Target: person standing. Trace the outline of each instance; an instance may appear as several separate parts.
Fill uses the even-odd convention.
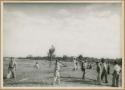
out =
[[[102,64],[102,71],[101,75],[101,79],[102,81],[104,77],[105,79],[105,83],[108,83],[107,76],[107,65],[104,59],[101,60]]]
[[[77,58],[73,58],[73,62],[74,66],[73,70],[75,70],[75,72],[78,68],[78,63],[76,59]]]
[[[16,69],[16,65],[15,58],[11,57],[11,59],[9,63],[8,71],[8,75],[7,76],[9,75],[13,77],[11,78],[15,78],[16,76],[16,71],[15,73]]]
[[[82,79],[85,79],[85,75],[86,71],[85,73],[87,65],[86,59],[85,61],[82,61],[81,69],[83,73]]]
[[[113,74],[112,83],[113,88],[114,87],[118,87],[119,85],[119,78],[121,70],[121,68],[118,64],[116,60],[114,63],[114,67],[113,70],[114,68],[113,72],[112,76]]]
[[[97,73],[97,80],[98,84],[101,84],[101,67],[100,62],[96,62],[96,67],[97,65],[96,69]]]
[[[110,62],[108,62],[107,65],[107,73],[110,74]]]
[[[39,65],[37,61],[34,66],[36,69],[39,69]]]
[[[60,85],[60,69],[62,64],[58,61],[60,60],[56,60],[54,73],[54,79],[53,84],[54,86],[57,82],[58,85]]]

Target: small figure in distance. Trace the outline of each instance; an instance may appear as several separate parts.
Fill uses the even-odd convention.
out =
[[[36,69],[39,69],[39,65],[37,61],[34,66]]]
[[[73,62],[74,66],[73,70],[75,71],[78,70],[78,62],[75,57],[74,59],[73,57]]]

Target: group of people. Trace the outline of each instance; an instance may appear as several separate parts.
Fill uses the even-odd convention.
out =
[[[105,78],[104,83],[108,83],[108,74],[110,74],[110,63],[105,63],[107,62],[103,59],[99,60],[101,61],[96,62],[96,66],[97,80],[98,84],[101,84],[102,83],[104,78]],[[80,67],[82,72],[83,72],[82,79],[85,79],[86,69],[88,69],[88,66],[92,68],[92,65],[90,64],[88,64],[87,60],[78,60],[75,58],[73,58],[73,63],[74,67],[73,69],[74,71],[78,70],[79,66]],[[112,79],[112,86],[114,87],[118,87],[119,85],[119,80],[121,69],[121,68],[118,64],[116,60],[114,63],[114,64],[112,76],[113,76]],[[59,86],[60,82],[60,74],[61,66],[63,66],[65,65],[61,62],[62,61],[57,59],[55,63],[54,76],[53,84],[55,84],[53,85],[58,84]],[[16,76],[16,72],[15,74],[16,68],[16,63],[14,58],[11,58],[10,63],[9,61],[8,71],[7,78],[15,78]],[[37,61],[34,66],[36,69],[39,69],[39,65]]]
[[[109,65],[111,65],[108,61],[107,63],[104,59],[100,59],[102,60],[96,62],[96,66],[97,78],[97,83],[100,84],[103,82],[103,78],[104,80],[105,78],[104,83],[108,83],[108,74],[109,76],[111,72],[110,68],[111,66]],[[73,70],[78,70],[79,64],[81,67],[81,71],[83,72],[82,79],[85,79],[86,69],[91,69],[92,67],[92,65],[91,64],[86,61],[88,60],[81,60],[83,61],[79,60],[75,59],[77,58],[73,58],[73,63],[74,67]],[[121,69],[121,68],[117,61],[114,61],[113,65],[114,67],[113,66],[112,80],[112,86],[114,87],[118,87],[119,85],[119,80]]]
[[[108,75],[112,74],[111,73],[111,70],[110,69],[111,65],[108,61],[107,63],[104,59],[100,59],[102,60],[96,62],[96,66],[97,78],[97,83],[100,84],[103,82],[104,79],[104,83],[108,83]],[[112,77],[112,86],[114,87],[118,87],[119,85],[119,80],[121,69],[121,68],[117,61],[114,61]],[[82,61],[81,69],[83,73],[82,79],[85,79],[85,75],[87,67],[87,61],[85,60],[86,61]]]
[[[105,77],[105,81],[104,79],[105,83],[108,83],[108,76],[110,73],[110,63],[108,62],[107,64],[106,61],[103,59],[100,60],[102,61],[96,62],[97,69],[96,67],[97,75],[97,80],[99,84],[101,84],[101,80],[102,82]],[[119,85],[119,80],[121,69],[121,67],[119,66],[117,61],[114,61],[113,65],[114,63],[113,67],[114,65],[113,69],[112,78],[112,86],[114,87],[118,87]]]
[[[108,76],[111,72],[110,69],[110,65],[109,61],[108,63],[103,59],[101,59],[101,61],[96,62],[96,66],[97,80],[98,84],[100,84],[103,82],[103,78],[104,80],[105,78],[104,83],[108,83]],[[81,71],[83,72],[82,79],[85,79],[86,69],[90,69],[92,68],[92,65],[91,64],[86,61],[88,60],[84,60],[82,61],[78,60],[75,58],[73,58],[73,63],[74,67],[73,69],[74,71],[78,70],[79,67],[81,67]],[[121,69],[121,68],[118,63],[117,61],[114,61],[112,77],[112,86],[114,87],[118,87],[119,85],[119,80]],[[62,65],[59,60],[56,60],[55,68],[54,77],[54,85],[56,81],[59,85],[60,83],[60,68]],[[89,68],[88,67],[89,65]]]

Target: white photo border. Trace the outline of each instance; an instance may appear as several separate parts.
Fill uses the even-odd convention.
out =
[[[124,60],[124,20],[125,22],[124,15],[124,2],[125,4],[124,0],[119,0],[118,1],[116,0],[107,1],[103,0],[98,1],[100,0],[94,0],[90,1],[92,0],[88,1],[90,0],[87,0],[83,1],[1,1],[1,68],[0,72],[1,70],[1,76],[0,74],[1,78],[0,76],[1,80],[0,78],[1,89],[84,89],[82,90],[86,89],[84,90],[89,89],[87,90],[91,89],[95,89],[93,90],[99,89],[97,90],[104,89],[109,89],[113,90],[116,89],[118,90],[125,89],[124,85],[125,87],[124,83],[125,77],[124,79],[125,72],[124,67],[125,69],[124,65],[125,67]],[[3,47],[4,49],[3,40],[3,14],[4,10],[3,7],[5,3],[122,3],[122,13],[121,22],[122,20],[121,29],[121,36],[122,46],[121,45],[122,49],[121,47],[122,51],[122,87],[4,87],[3,84]]]

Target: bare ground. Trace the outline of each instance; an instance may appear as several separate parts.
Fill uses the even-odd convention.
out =
[[[21,59],[23,60],[16,60],[17,64],[16,74],[16,78],[14,79],[6,79],[8,64],[8,60],[4,60],[4,69],[3,71],[4,85],[2,86],[7,87],[56,87],[52,85],[53,80],[54,63],[54,60],[51,67],[49,67],[49,62],[45,60],[36,60],[39,62],[39,66],[40,66],[39,70],[38,70],[34,68],[35,60],[25,60]],[[82,75],[80,68],[76,71],[73,71],[73,63],[71,62],[63,62],[66,66],[61,68],[61,82],[60,86],[63,87],[95,87],[103,87],[101,86],[111,87],[112,83],[112,74],[108,75],[108,81],[110,81],[106,84],[107,83],[103,83],[100,85],[98,85],[96,79],[97,74],[95,69],[95,65],[93,63],[93,68],[91,69],[87,69],[86,71],[85,80],[83,80],[81,79]],[[113,70],[111,65],[111,74]],[[120,79],[120,86],[121,84],[121,77]]]

